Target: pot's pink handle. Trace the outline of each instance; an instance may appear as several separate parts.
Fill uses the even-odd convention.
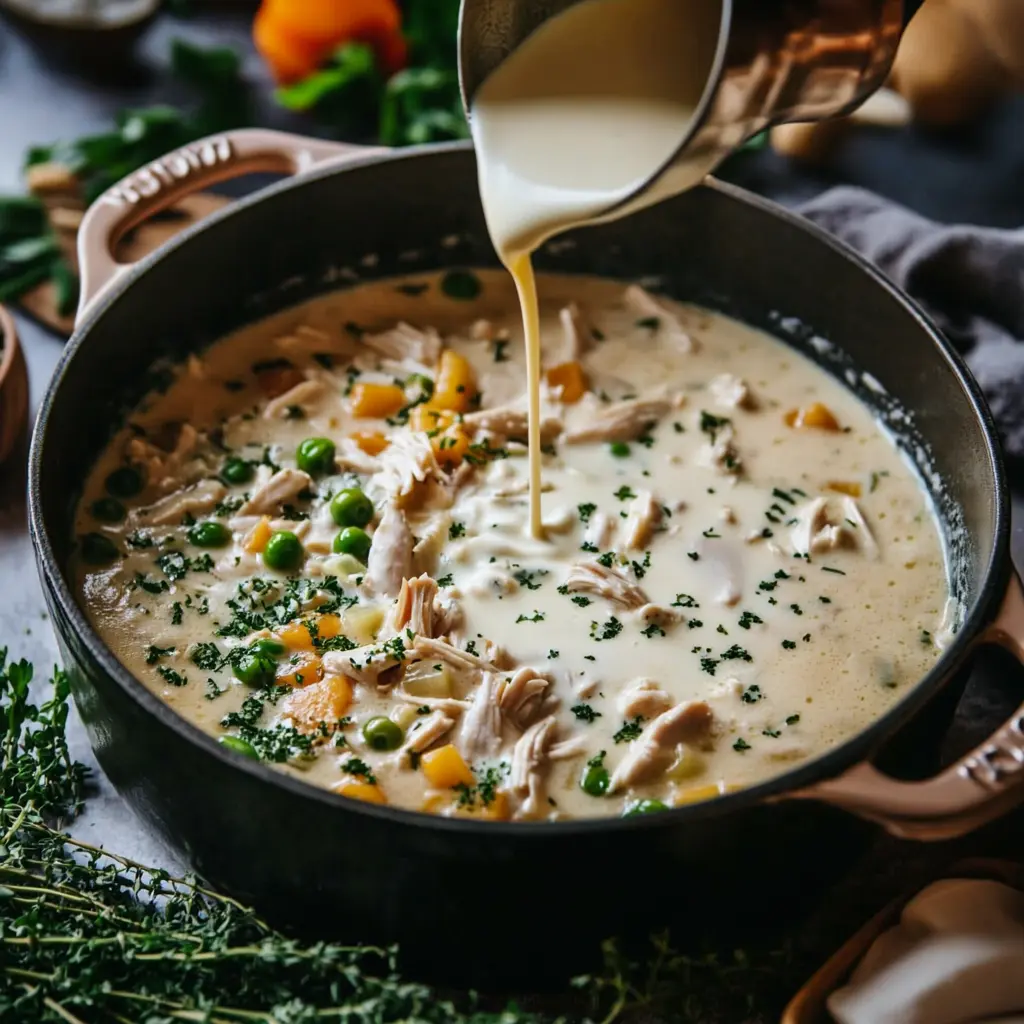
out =
[[[88,209],[79,230],[80,297],[76,320],[80,321],[87,309],[130,265],[117,262],[113,250],[125,232],[188,195],[216,183],[251,172],[300,173],[327,160],[346,160],[380,151],[371,148],[298,136],[265,129],[240,129],[201,139],[144,166],[105,191]]]
[[[932,779],[918,782],[905,782],[892,779],[867,762],[856,765],[843,774],[786,796],[821,800],[883,825],[892,835],[921,840],[942,840],[961,836],[999,816],[1024,800],[1024,703],[1009,720],[983,744]],[[1019,578],[1014,573],[997,618],[978,641],[1003,646],[1024,662],[1024,592]]]

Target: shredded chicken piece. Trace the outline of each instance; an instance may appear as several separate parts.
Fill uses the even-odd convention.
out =
[[[368,475],[376,473],[382,468],[379,458],[364,452],[351,438],[344,438],[337,444],[335,460],[336,466],[340,469]]]
[[[460,724],[457,745],[466,760],[470,762],[496,755],[501,747],[502,731],[502,714],[498,700],[499,678],[490,673],[484,673],[475,693],[471,704]]]
[[[404,665],[405,650],[396,650],[400,646],[396,643],[384,645],[372,644],[346,651],[328,651],[322,657],[322,662],[325,673],[345,676],[367,686],[376,686],[381,684],[381,674]]]
[[[145,475],[150,485],[163,492],[178,488],[182,483],[182,470],[187,459],[194,453],[199,441],[199,434],[189,422],[178,425],[173,448],[169,450],[143,438],[134,437],[127,443],[126,452],[129,462],[145,467]]]
[[[654,681],[644,676],[630,682],[621,692],[617,701],[617,708],[626,719],[641,716],[646,720],[652,720],[673,706],[674,699]]]
[[[562,760],[567,760],[582,754],[588,747],[586,736],[579,735],[562,741],[551,746],[548,751],[548,760],[552,762]]]
[[[463,419],[463,427],[471,434],[482,432],[506,438],[526,439],[528,431],[528,415],[526,410],[513,405],[508,405],[467,413]],[[546,444],[558,437],[563,427],[561,420],[552,416],[544,416],[541,421],[541,440]]]
[[[394,328],[375,334],[365,334],[361,339],[362,344],[373,350],[386,359],[400,360],[412,359],[421,364],[433,365],[438,360],[442,346],[442,341],[435,329],[429,328],[422,330],[400,321]]]
[[[434,632],[439,637],[447,636],[462,625],[463,619],[463,612],[461,606],[453,595],[442,592],[435,598],[433,612]]]
[[[486,672],[493,672],[497,669],[492,663],[478,656],[459,649],[447,642],[436,638],[416,637],[413,643],[413,649],[417,655],[425,659],[433,658],[444,662],[459,671],[480,670]]]
[[[753,404],[753,398],[749,387],[745,381],[729,373],[723,373],[713,378],[708,385],[708,391],[718,405],[728,408],[750,408]]]
[[[521,729],[528,727],[537,717],[549,691],[551,679],[528,667],[523,667],[500,683],[498,700],[502,712]]]
[[[609,404],[595,409],[591,419],[579,426],[568,429],[563,438],[566,443],[572,444],[611,441],[633,441],[669,412],[675,405],[670,398],[636,398]]]
[[[639,609],[638,615],[647,625],[655,625],[664,629],[677,625],[683,616],[671,608],[653,603],[648,603]]]
[[[422,753],[438,740],[449,732],[454,725],[454,719],[450,717],[441,710],[434,710],[429,714],[417,720],[410,729],[398,753],[401,759],[408,760],[411,753]]]
[[[171,494],[145,509],[141,510],[138,517],[141,524],[150,525],[179,524],[186,513],[199,514],[211,511],[226,493],[226,488],[217,480],[203,480],[194,486]]]
[[[734,433],[731,425],[727,424],[718,428],[713,441],[703,444],[698,454],[698,462],[702,465],[712,469],[721,475],[737,477],[742,469],[742,463],[735,445],[733,441]]]
[[[604,513],[598,512],[592,514],[584,533],[584,541],[600,550],[608,549],[615,531],[615,523]]]
[[[648,544],[655,530],[661,521],[663,513],[662,507],[654,498],[651,492],[642,489],[630,502],[627,508],[627,517],[624,523],[625,548],[632,550],[641,550]]]
[[[418,485],[433,479],[441,480],[442,476],[429,440],[424,432],[403,431],[393,436],[389,445],[378,457],[379,469],[370,482],[372,488],[400,504],[406,504]]]
[[[434,599],[437,595],[437,584],[428,576],[417,576],[413,579],[404,579],[392,610],[391,621],[394,633],[399,633],[407,628],[412,630],[417,636],[434,636]]]
[[[590,327],[576,302],[571,302],[560,310],[559,317],[565,342],[563,360],[567,362],[580,360],[585,352],[591,339]]]
[[[305,380],[278,396],[270,400],[264,408],[263,417],[267,419],[279,418],[288,414],[290,408],[297,407],[307,412],[321,398],[326,394],[327,390],[324,384],[318,380]]]
[[[581,562],[571,568],[564,585],[571,592],[591,594],[601,597],[627,610],[639,608],[648,603],[648,599],[642,590],[626,578],[623,574],[612,568],[608,568],[596,562]]]
[[[842,497],[840,501],[845,521],[854,524],[851,528],[856,541],[867,557],[873,560],[878,558],[880,553],[878,546],[873,534],[864,517],[858,502],[853,497]]]
[[[708,740],[714,721],[713,711],[705,701],[682,702],[662,713],[650,723],[639,738],[632,743],[629,750],[612,775],[608,792],[614,792],[649,781],[664,772],[675,761],[678,745],[699,743]]]
[[[394,504],[388,504],[373,534],[364,583],[371,592],[381,596],[396,597],[402,589],[403,583],[411,574],[413,537],[401,509]]]
[[[660,326],[681,352],[686,353],[694,352],[699,347],[697,343],[684,328],[679,318],[644,289],[637,285],[630,285],[625,291],[624,298],[628,307],[641,316],[647,318],[657,318]]]
[[[291,468],[282,468],[275,473],[258,488],[249,500],[239,510],[244,514],[269,514],[279,511],[284,504],[296,499],[300,492],[312,487],[312,480],[309,475],[300,470]]]
[[[549,754],[558,728],[555,716],[549,716],[533,724],[517,741],[513,750],[510,777],[510,784],[512,791],[525,798],[517,813],[517,817],[535,817],[546,808],[544,775],[542,769],[549,759]]]
[[[393,696],[404,703],[414,705],[418,707],[427,707],[433,710],[439,710],[452,717],[456,717],[460,715],[470,707],[470,701],[449,697],[436,697],[422,696],[411,694],[400,685],[391,691]]]

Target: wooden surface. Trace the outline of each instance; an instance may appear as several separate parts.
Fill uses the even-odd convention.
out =
[[[934,218],[1006,226],[1024,225],[1024,98],[1007,103],[968,137],[941,139],[917,132],[860,132],[841,153],[835,167],[826,172],[803,172],[770,153],[752,154],[729,168],[735,182],[789,204],[803,200],[840,181],[873,189]],[[3,111],[3,131],[0,135],[0,190],[18,190],[23,150],[29,145],[106,129],[119,108],[176,100],[165,79],[169,40],[178,35],[203,44],[233,44],[247,49],[245,72],[269,96],[265,72],[249,46],[249,11],[228,9],[179,20],[163,16],[143,38],[134,59],[90,73],[55,63],[0,21],[0,107]],[[1024,858],[1024,815],[1017,813],[977,836],[951,844],[915,845],[880,837],[861,863],[792,937],[809,963],[818,965],[888,901],[959,858],[983,855]],[[29,657],[43,676],[58,657],[37,581],[25,520],[23,463],[13,459],[0,477],[0,646],[8,646],[13,657]],[[982,738],[1021,700],[1022,676],[1004,665],[988,662],[976,672],[944,748],[947,759]],[[177,868],[173,856],[143,830],[100,774],[96,776],[96,790],[75,830],[83,837],[145,862]],[[32,408],[37,406],[62,349],[62,338],[25,317],[18,320],[30,373]],[[260,123],[307,133],[312,125],[278,110],[265,98],[260,107]],[[1024,489],[1016,479],[1014,549],[1020,565],[1024,551]],[[783,1006],[755,991],[753,1021],[777,1020]],[[69,726],[74,757],[95,764],[76,717]],[[699,922],[687,937],[699,940]],[[704,1024],[737,1024],[741,1022],[708,1020]]]

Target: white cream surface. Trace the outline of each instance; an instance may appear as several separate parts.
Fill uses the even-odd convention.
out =
[[[91,472],[77,515],[76,534],[108,537],[119,553],[108,565],[74,559],[82,606],[125,666],[180,713],[215,736],[247,737],[258,753],[311,782],[412,809],[530,820],[600,816],[708,799],[778,774],[855,734],[893,705],[934,663],[948,590],[939,530],[923,486],[863,404],[796,351],[732,319],[612,281],[569,276],[541,276],[542,399],[544,538],[530,536],[524,355],[512,281],[493,270],[467,277],[479,290],[435,276],[363,285],[304,304],[226,338],[176,370],[173,384],[143,401]],[[331,494],[356,485],[374,502],[369,567],[332,552]],[[470,369],[465,411],[418,430],[415,373],[442,387],[437,361],[460,355]],[[230,662],[260,636],[284,640],[275,690],[252,689],[234,678]],[[102,522],[92,513],[109,473],[130,464],[147,480],[120,522]],[[268,568],[252,538],[262,519],[302,541],[302,565],[287,573]],[[407,408],[385,419],[356,416],[354,386],[399,382]],[[296,470],[296,446],[308,437],[330,438],[337,452],[329,471],[305,479]],[[376,751],[362,735],[373,716],[390,716],[416,751]],[[471,775],[455,789],[427,771],[437,750],[453,747]],[[192,520],[222,523],[231,533],[227,546],[204,550],[189,540]],[[218,479],[226,458],[250,460],[255,478],[239,485]],[[553,368],[575,367],[583,394],[570,394]],[[366,455],[351,438],[374,434],[385,450]],[[339,630],[344,637],[315,650],[303,622],[324,637]],[[589,766],[605,792],[594,795],[580,786]],[[404,616],[401,602],[414,596],[426,605]],[[249,720],[225,719],[248,699]]]

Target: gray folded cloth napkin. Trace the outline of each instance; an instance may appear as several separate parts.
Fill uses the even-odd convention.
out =
[[[798,208],[798,212],[858,250],[901,288],[918,301],[964,357],[987,398],[1008,456],[1024,460],[1024,230],[1004,230],[966,225],[942,225],[929,220],[863,189],[843,186],[832,189]]]

